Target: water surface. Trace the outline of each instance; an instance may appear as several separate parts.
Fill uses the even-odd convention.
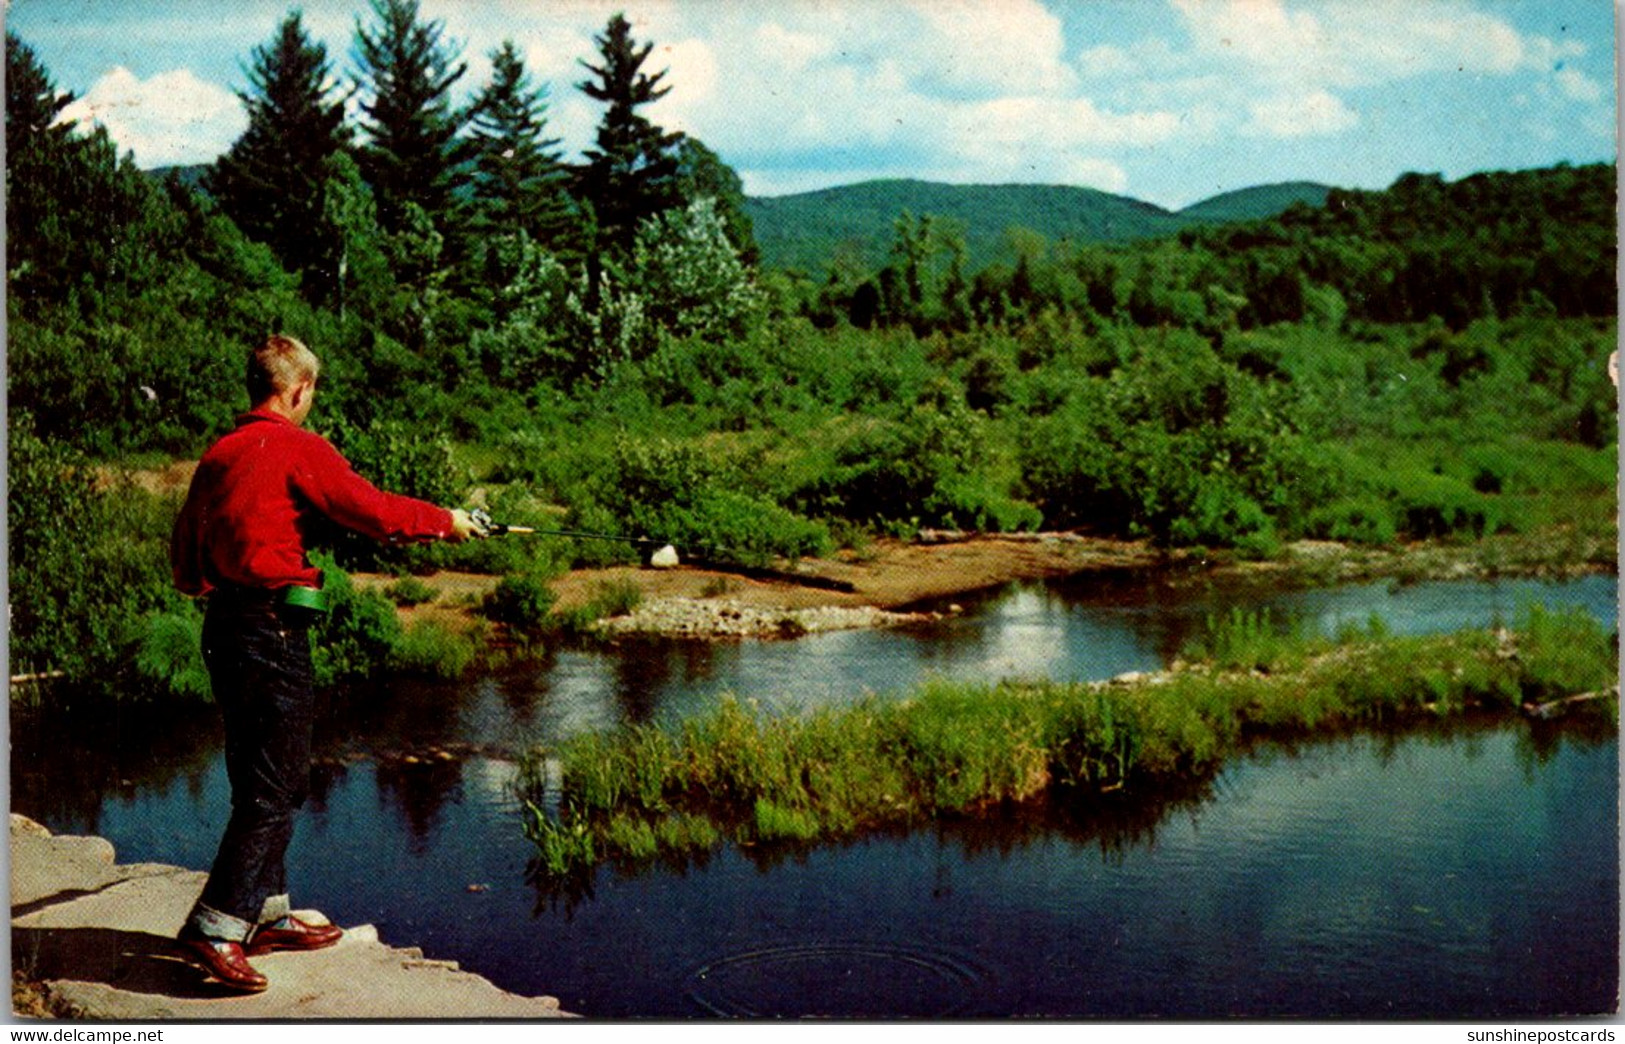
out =
[[[512,787],[512,751],[589,727],[682,716],[730,692],[781,709],[904,690],[925,677],[1090,679],[1163,666],[1210,613],[1265,604],[1327,632],[1377,613],[1400,633],[1512,622],[1527,602],[1580,607],[1615,627],[1616,582],[1376,585],[1269,596],[1217,585],[1194,593],[1140,578],[1021,586],[962,601],[965,611],[928,627],[720,645],[646,641],[552,654],[542,665],[457,686],[415,684],[335,698],[320,729],[327,755],[290,856],[295,898],[348,924],[376,923],[384,940],[458,961],[512,991],[558,995],[568,1009],[595,1016],[1265,1016],[1463,1018],[1603,1011],[1612,1007],[1618,955],[1617,739],[1516,722],[1394,737],[1359,735],[1258,752],[1177,793],[1131,796],[1086,808],[1050,808],[1014,821],[966,822],[805,850],[725,848],[697,864],[603,869],[570,891],[533,884]],[[103,834],[122,859],[207,867],[230,805],[214,719],[123,708],[99,736],[82,721],[13,728],[13,806],[59,832]],[[480,753],[410,764],[396,755],[459,744]]]

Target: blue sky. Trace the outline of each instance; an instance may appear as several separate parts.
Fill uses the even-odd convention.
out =
[[[551,89],[550,131],[572,151],[587,145],[601,109],[575,89],[596,34],[615,11],[626,11],[638,39],[657,45],[648,67],[667,70],[672,92],[649,111],[657,123],[698,136],[738,170],[752,195],[782,194],[890,176],[968,183],[1082,184],[1176,208],[1221,192],[1281,180],[1310,180],[1357,188],[1382,188],[1406,171],[1438,172],[1453,180],[1476,171],[1612,160],[1616,149],[1613,2],[1608,0],[787,0],[750,5],[722,0],[421,0],[424,16],[441,21],[471,67],[459,87],[470,94],[489,77],[489,52],[508,37],[521,48],[534,75]],[[72,115],[101,121],[142,166],[207,162],[230,145],[245,123],[236,96],[251,49],[271,39],[285,12],[297,5],[343,79],[354,77],[353,40],[357,17],[372,21],[364,0],[10,0],[7,26],[35,49],[60,88],[79,96]]]

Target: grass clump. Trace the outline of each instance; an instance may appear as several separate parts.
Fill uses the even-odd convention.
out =
[[[389,667],[398,672],[447,679],[461,678],[477,659],[477,644],[472,636],[433,620],[422,620],[410,625],[390,652]]]
[[[1349,628],[1334,639],[1284,634],[1264,617],[1235,614],[1214,621],[1201,645],[1207,655],[1177,670],[1132,683],[929,683],[901,701],[875,698],[801,715],[765,716],[755,704],[729,700],[668,730],[646,725],[574,736],[552,751],[537,750],[525,759],[521,781],[534,813],[529,829],[544,868],[579,869],[604,854],[637,860],[707,850],[729,838],[742,843],[802,843],[936,818],[973,815],[1066,792],[1106,792],[1211,772],[1252,737],[1297,736],[1314,729],[1428,719],[1473,710],[1506,712],[1530,701],[1606,689],[1617,672],[1616,640],[1583,613],[1528,610],[1517,632],[1492,631],[1396,638],[1379,628]],[[1584,704],[1616,715],[1617,696]]]
[[[392,582],[384,588],[384,595],[398,606],[409,607],[429,603],[438,596],[438,590],[418,577],[406,575]]]
[[[1606,634],[1594,618],[1579,609],[1549,610],[1537,604],[1526,609],[1518,628],[1518,655],[1524,667],[1525,682],[1522,695],[1527,699],[1540,700],[1605,688],[1617,679],[1617,638]]]
[[[756,800],[754,807],[754,824],[757,837],[764,841],[808,841],[816,839],[822,833],[822,826],[817,816],[809,811],[785,806],[764,797]]]
[[[1301,660],[1311,647],[1301,622],[1295,618],[1284,622],[1276,620],[1268,609],[1250,610],[1234,607],[1227,614],[1207,615],[1203,633],[1191,642],[1186,651],[1189,658],[1209,663],[1222,669],[1263,671],[1290,666]]]

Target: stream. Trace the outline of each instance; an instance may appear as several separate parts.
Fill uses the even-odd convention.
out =
[[[333,699],[318,729],[322,756],[289,859],[295,904],[321,909],[342,924],[376,923],[383,940],[453,960],[516,993],[556,995],[566,1010],[593,1017],[1140,1017],[1481,1018],[1611,1011],[1618,986],[1618,741],[1612,728],[1482,721],[1394,734],[1355,733],[1257,749],[1183,789],[1073,807],[1043,807],[1015,822],[973,820],[801,849],[724,847],[703,860],[629,870],[608,866],[566,891],[533,882],[512,785],[513,754],[529,744],[623,721],[670,721],[731,693],[779,711],[903,691],[925,678],[1086,680],[1163,667],[1211,614],[1248,606],[1326,633],[1379,616],[1398,634],[1515,622],[1525,604],[1580,608],[1617,627],[1617,580],[1383,583],[1279,594],[1236,585],[1172,586],[1153,574],[1016,585],[956,600],[961,610],[922,627],[719,644],[648,640],[548,653],[540,662],[455,684],[403,683]],[[96,722],[44,719],[12,722],[12,807],[59,833],[96,833],[112,841],[121,860],[208,867],[230,798],[213,714],[124,708]]]

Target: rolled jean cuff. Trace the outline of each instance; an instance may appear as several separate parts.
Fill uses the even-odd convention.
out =
[[[283,894],[270,897],[263,902],[257,921],[259,925],[267,924],[289,916],[291,912],[291,902],[288,894]]]
[[[194,907],[188,918],[187,927],[196,931],[209,938],[240,943],[244,942],[255,926],[248,922],[198,902]]]

